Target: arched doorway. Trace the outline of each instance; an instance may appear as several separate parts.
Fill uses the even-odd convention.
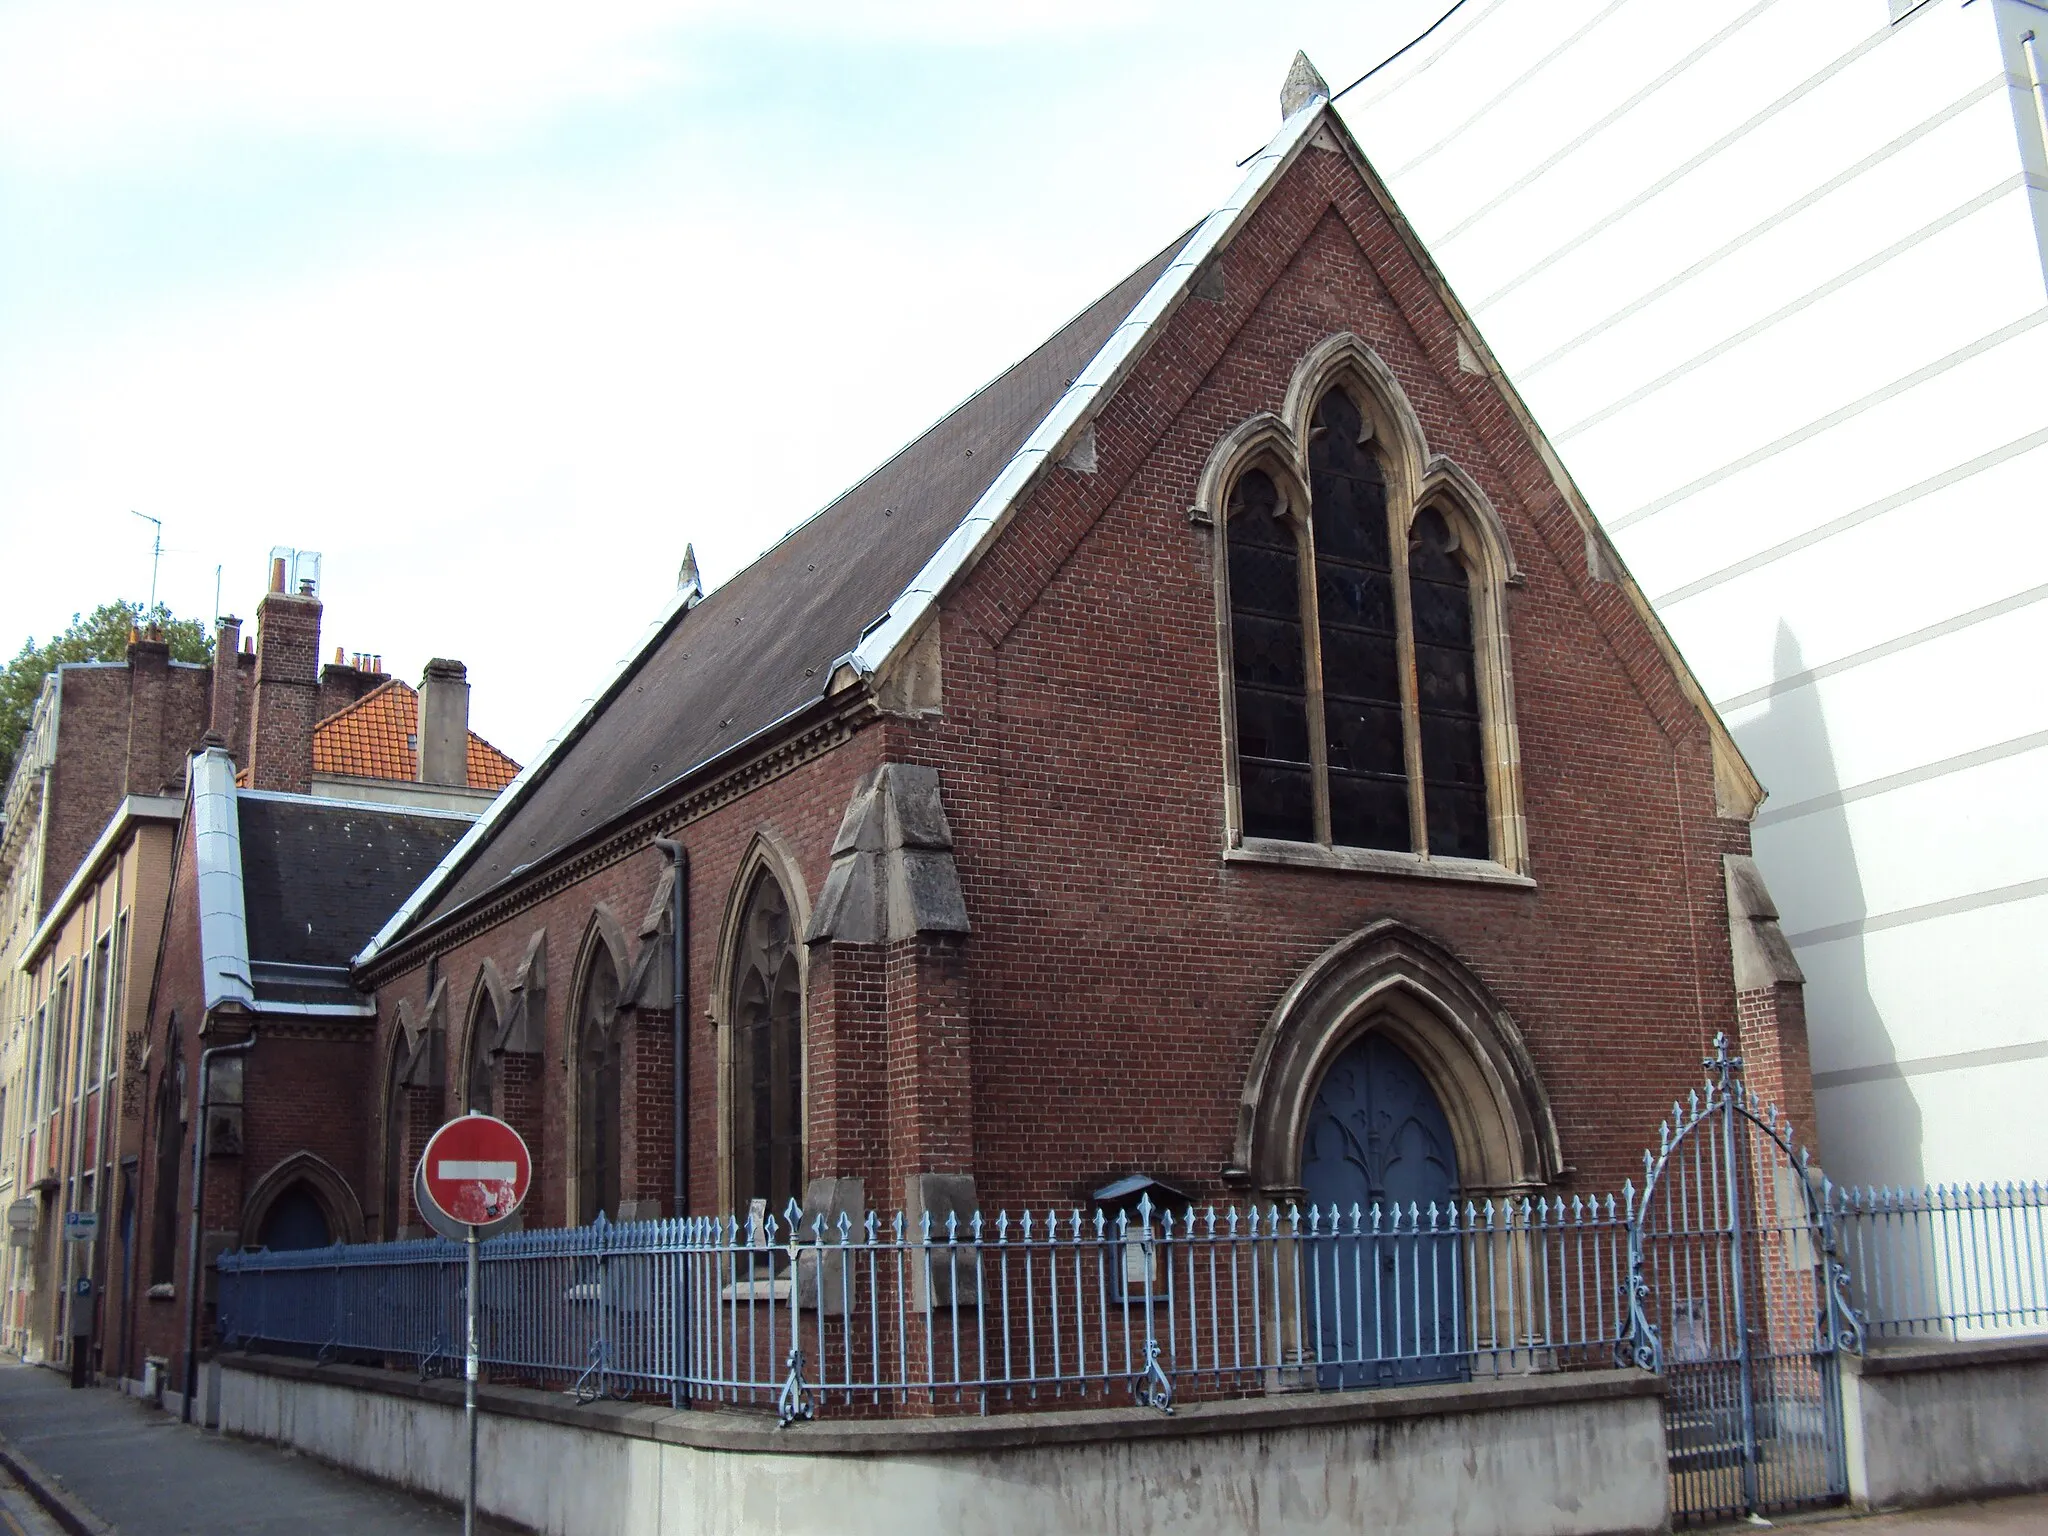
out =
[[[272,1203],[263,1218],[258,1235],[258,1246],[274,1251],[322,1248],[330,1245],[334,1238],[325,1208],[309,1184],[301,1181],[288,1186]]]
[[[1314,1210],[1305,1256],[1311,1268],[1304,1304],[1316,1314],[1306,1319],[1319,1385],[1325,1389],[1465,1378],[1469,1371],[1462,1320],[1463,1257],[1453,1212],[1460,1189],[1457,1152],[1449,1118],[1423,1070],[1385,1031],[1372,1030],[1355,1039],[1329,1064],[1304,1120],[1299,1166],[1306,1204]]]

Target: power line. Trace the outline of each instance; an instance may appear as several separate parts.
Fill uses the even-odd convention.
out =
[[[1330,96],[1329,101],[1333,103],[1389,66],[1428,38],[1463,7],[1469,0],[1453,0],[1452,4],[1426,28],[1350,83]],[[1255,150],[1236,164],[1240,168],[1249,163],[1261,151]]]
[[[1334,93],[1330,99],[1334,102],[1365,82],[1423,42],[1436,31],[1466,4],[1468,0],[1455,0],[1431,25],[1349,84]]]

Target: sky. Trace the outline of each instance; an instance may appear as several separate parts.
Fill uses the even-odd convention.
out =
[[[1278,90],[1297,47],[1341,87],[1431,23],[1449,0],[1354,0],[1257,8],[1186,0],[1037,0],[1033,5],[626,0],[600,5],[199,0],[0,0],[0,652],[60,630],[74,612],[150,593],[152,516],[164,525],[157,593],[180,616],[253,615],[274,545],[321,553],[324,650],[368,651],[413,682],[433,655],[469,664],[474,728],[526,762],[629,651],[671,593],[686,543],[716,586],[1217,204],[1279,122]]]

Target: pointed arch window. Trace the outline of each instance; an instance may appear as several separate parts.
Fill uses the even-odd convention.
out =
[[[623,1076],[622,1021],[618,1005],[619,974],[608,945],[594,943],[585,968],[578,1013],[578,1223],[588,1224],[601,1214],[614,1221],[619,1217],[622,1188],[623,1138]]]
[[[465,1067],[465,1094],[467,1110],[490,1115],[500,1115],[503,1108],[498,1080],[502,1057],[493,1047],[498,1035],[500,1022],[495,1000],[486,988],[479,998],[471,1019]]]
[[[803,1122],[803,997],[800,961],[788,897],[774,875],[764,868],[756,873],[743,908],[731,973],[730,1179],[734,1208],[744,1212],[758,1199],[778,1220],[790,1202],[802,1199],[804,1175]]]
[[[1482,620],[1491,577],[1474,543],[1470,520],[1434,482],[1417,497],[1414,471],[1391,472],[1372,410],[1341,383],[1317,398],[1299,458],[1272,446],[1254,455],[1229,485],[1224,539],[1235,778],[1233,838],[1320,846],[1327,850],[1379,850],[1426,858],[1511,862],[1495,812],[1498,746],[1488,732],[1507,730],[1505,686],[1485,687],[1489,660],[1504,671],[1500,624]]]

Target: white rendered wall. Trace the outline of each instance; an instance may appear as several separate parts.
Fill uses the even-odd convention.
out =
[[[1831,1175],[1855,1183],[2048,1176],[2048,1032],[2035,961],[2048,908],[2048,529],[2048,305],[2042,233],[2048,212],[2041,110],[2021,36],[2038,27],[2048,56],[2048,10],[2023,0],[1928,0],[1894,23],[1885,0],[1470,0],[1449,27],[1339,104],[1658,608],[1772,795],[1755,824],[1755,846],[1806,974],[1822,1155]]]

